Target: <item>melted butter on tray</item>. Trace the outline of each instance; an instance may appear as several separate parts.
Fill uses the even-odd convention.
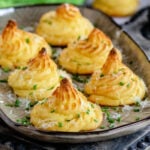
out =
[[[104,115],[104,119],[102,125],[96,130],[103,130],[116,127],[122,125],[138,121],[149,116],[150,116],[150,110],[149,112],[150,106],[150,100],[146,96],[145,100],[141,101],[137,96],[136,100],[136,104],[131,106],[127,105],[123,107],[101,107]],[[30,111],[34,105],[35,104],[31,104],[30,100],[21,98],[16,96],[6,82],[0,82],[0,107],[5,114],[13,121],[18,123],[18,120],[25,117],[30,115]],[[62,78],[66,77],[71,80],[72,77],[72,80],[73,84],[76,88],[82,92],[84,88],[84,84],[89,80],[90,76],[83,75],[71,74],[59,67],[59,71],[60,75]],[[7,82],[8,77],[8,76],[11,71],[4,71],[4,69],[0,69],[0,81],[6,80]],[[57,64],[57,58],[59,55],[62,49],[60,48],[53,48],[53,55],[52,57]]]

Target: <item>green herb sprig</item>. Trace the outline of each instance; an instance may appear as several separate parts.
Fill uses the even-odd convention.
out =
[[[6,104],[6,106],[13,107],[20,107],[21,103],[22,102],[18,99],[16,99],[14,103],[10,104]]]
[[[20,119],[17,119],[16,121],[21,124],[26,126],[31,125],[30,120],[30,116],[26,116]]]

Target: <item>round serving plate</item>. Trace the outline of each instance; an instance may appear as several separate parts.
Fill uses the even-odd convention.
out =
[[[150,124],[150,111],[149,98],[147,98],[147,106],[143,108],[140,112],[136,113],[136,116],[140,116],[140,120],[135,120],[135,115],[130,114],[126,118],[122,124],[121,123],[117,126],[113,128],[107,129],[98,129],[93,131],[83,132],[76,132],[78,133],[70,132],[46,132],[40,131],[36,129],[32,126],[23,126],[15,122],[12,114],[9,113],[10,110],[5,108],[5,103],[4,99],[0,97],[0,116],[5,123],[13,129],[22,134],[31,138],[42,141],[48,142],[75,143],[92,142],[99,141],[116,138],[117,137],[133,133],[145,127]],[[149,71],[150,65],[149,61],[146,56],[137,44],[118,26],[107,16],[101,12],[97,10],[83,7],[80,7],[81,14],[86,17],[98,28],[99,28],[109,36],[117,48],[121,49],[122,53],[125,57],[124,62],[126,63],[131,60],[136,63],[131,67],[132,70],[143,78],[148,88],[148,95],[150,92],[150,73]],[[33,30],[37,24],[41,16],[46,12],[51,10],[55,10],[59,5],[38,5],[36,6],[29,6],[17,8],[12,9],[2,16],[0,16],[0,29],[2,30],[10,19],[15,19],[20,27],[25,27],[29,29]],[[0,92],[1,94],[1,89]]]

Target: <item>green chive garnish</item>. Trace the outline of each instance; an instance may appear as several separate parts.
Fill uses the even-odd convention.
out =
[[[100,77],[104,77],[104,74],[100,74]]]
[[[36,84],[33,86],[33,90],[36,90],[37,89],[37,85]]]
[[[86,112],[86,114],[90,114],[90,110],[88,109]]]
[[[129,82],[127,85],[127,88],[131,87],[130,86]]]
[[[97,119],[93,119],[95,120],[93,121],[97,123],[99,121]]]
[[[105,126],[100,126],[101,129],[105,129]]]
[[[68,119],[64,121],[69,122],[72,121]]]
[[[28,45],[30,43],[30,39],[28,38],[25,39],[25,40]]]
[[[14,104],[15,107],[19,107],[21,103],[22,102],[18,99],[17,98]]]
[[[138,108],[134,108],[133,111],[135,112],[139,112],[141,110]]]
[[[123,82],[119,82],[119,85],[122,86],[125,84]]]
[[[30,102],[26,108],[26,110],[30,110],[30,108],[31,108],[39,102],[37,101],[33,102]]]
[[[6,73],[7,73],[11,70],[10,69],[6,67],[7,68],[2,68],[2,70]]]
[[[26,70],[27,68],[28,67],[23,67],[22,70]]]
[[[58,122],[58,127],[63,127],[63,124],[60,122]]]
[[[112,124],[112,123],[116,122],[114,121],[116,120],[110,117],[107,117],[107,121]]]
[[[51,109],[51,113],[54,113],[55,112],[54,108],[52,111]]]
[[[52,22],[48,20],[44,20],[42,21],[50,25],[52,24]]]
[[[48,89],[46,90],[51,90],[56,86],[53,86]]]
[[[72,79],[78,82],[83,83],[87,83],[88,82],[87,78],[82,78],[77,74],[76,74],[72,76]]]
[[[77,118],[80,118],[80,114],[77,114]]]
[[[80,40],[81,36],[79,35],[77,39],[78,40]]]
[[[91,104],[91,107],[94,108],[94,104]]]
[[[140,117],[136,117],[135,120],[138,121],[140,120]]]
[[[114,127],[114,124],[110,124],[109,127],[110,129]]]
[[[7,79],[4,79],[0,80],[1,83],[7,83],[8,82]]]
[[[33,96],[33,92],[30,92],[29,95],[32,96]]]
[[[19,107],[21,103],[22,102],[18,99],[15,99],[17,100],[13,103],[11,104],[6,104],[6,106],[13,107]]]
[[[20,119],[17,119],[16,121],[21,124],[26,126],[31,124],[30,121],[30,117],[28,116],[26,116]]]
[[[138,106],[140,106],[140,102],[138,101],[136,101],[135,105]]]
[[[121,117],[118,117],[116,120],[117,122],[121,122]]]

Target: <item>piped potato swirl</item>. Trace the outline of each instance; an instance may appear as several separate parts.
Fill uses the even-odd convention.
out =
[[[40,48],[44,47],[49,55],[51,55],[51,48],[43,38],[33,33],[30,33],[19,29],[16,22],[12,20],[9,20],[8,23],[4,29],[2,33],[2,35],[0,35],[0,66],[2,66],[4,68],[15,69],[13,68],[19,67],[26,66],[28,61],[38,55],[38,52],[42,49]]]
[[[141,98],[142,100],[145,95],[146,91],[146,87],[142,79],[133,73],[133,71],[129,69],[126,65],[122,63],[115,49],[113,49],[110,53],[107,60],[102,69],[94,72],[90,80],[85,86],[85,92],[89,94],[89,100],[101,105],[115,106],[131,104],[136,103],[137,99]]]
[[[41,100],[50,96],[51,94],[59,84],[59,75],[58,73],[56,64],[51,59],[44,48],[39,52],[39,53],[37,57],[36,57],[30,61],[29,62],[28,67],[24,69],[17,69],[13,72],[10,75],[8,79],[8,83],[13,89],[15,94],[21,97],[30,99],[30,100],[34,101]]]
[[[65,79],[63,79],[60,84],[60,85],[48,99],[43,102],[38,104],[34,106],[33,110],[31,112],[31,123],[37,128],[41,130],[52,131],[74,132],[84,131],[96,129],[102,122],[102,112],[99,106],[88,101],[86,97],[80,92],[74,88],[69,80]]]
[[[101,68],[105,62],[111,49],[112,49],[113,45],[111,41],[103,32],[96,28],[92,30],[92,31],[90,34],[87,39],[77,41],[68,45],[68,47],[63,50],[59,58],[59,64],[68,71],[72,73],[85,74],[90,74],[94,72],[96,70]]]
[[[51,44],[52,45],[59,46],[63,46],[67,45],[72,42],[78,39],[79,36],[83,37],[81,38],[86,38],[89,34],[93,28],[93,26],[91,22],[89,20],[82,16],[78,8],[70,4],[61,4],[56,10],[45,13],[41,18],[39,23],[36,29],[37,34],[38,34],[45,38],[47,42]]]

